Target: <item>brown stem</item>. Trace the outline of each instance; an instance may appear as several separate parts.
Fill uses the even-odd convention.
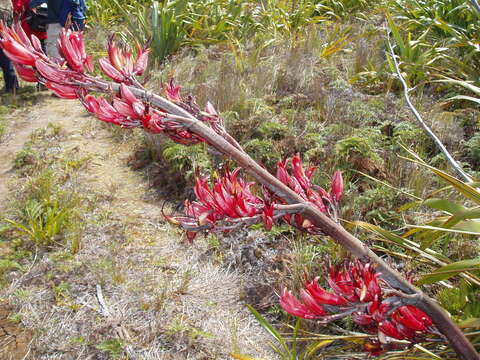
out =
[[[461,359],[468,360],[478,360],[480,357],[472,345],[443,309],[433,300],[403,278],[401,274],[392,268],[380,258],[362,242],[343,228],[340,224],[336,223],[303,199],[257,163],[245,153],[241,151],[217,134],[211,129],[179,107],[156,95],[152,95],[150,99],[151,103],[186,119],[180,121],[193,132],[205,139],[209,144],[232,158],[258,181],[283,198],[290,204],[300,204],[304,206],[303,213],[312,223],[358,258],[368,258],[376,263],[383,279],[393,287],[407,294],[418,294],[417,306],[425,312],[430,317],[437,327],[446,337]],[[142,91],[135,91],[135,95],[142,96]]]
[[[402,275],[393,269],[373,252],[369,247],[347,231],[339,224],[332,220],[311,204],[306,201],[262,167],[245,153],[180,107],[159,96],[134,87],[130,87],[131,91],[138,97],[178,117],[176,120],[191,131],[205,139],[210,145],[233,159],[258,181],[292,205],[301,205],[303,215],[307,218],[316,226],[356,257],[362,259],[368,259],[376,263],[383,279],[394,288],[406,294],[416,295],[415,305],[424,311],[432,320],[436,326],[448,340],[461,359],[468,360],[480,360],[480,357],[473,346],[444,310],[433,300],[416,287],[404,279]],[[118,91],[119,84],[107,84],[99,81],[96,86],[105,91],[113,90]]]

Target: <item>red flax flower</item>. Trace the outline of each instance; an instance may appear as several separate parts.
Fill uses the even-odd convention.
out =
[[[332,291],[327,291],[318,285],[318,277],[311,281],[306,281],[300,292],[301,301],[294,296],[286,288],[281,291],[280,304],[285,311],[292,315],[307,319],[315,319],[324,323],[344,317],[351,316],[354,322],[365,329],[368,333],[376,334],[378,338],[371,343],[367,343],[364,348],[373,355],[378,355],[385,349],[389,348],[388,338],[408,341],[412,343],[419,342],[427,333],[438,334],[431,320],[423,311],[412,305],[407,304],[401,296],[389,294],[384,288],[389,286],[380,279],[380,274],[375,271],[373,264],[357,261],[347,261],[343,265],[329,268],[327,281]]]
[[[197,231],[208,229],[214,231],[228,231],[239,226],[243,226],[245,222],[256,223],[264,221],[270,226],[272,214],[271,207],[265,205],[264,200],[254,195],[251,191],[252,183],[247,182],[238,176],[240,168],[238,168],[233,171],[225,170],[222,176],[217,178],[214,182],[212,186],[209,186],[207,177],[203,177],[197,176],[194,189],[197,201],[192,202],[185,200],[185,216],[167,217],[171,221],[182,226],[187,232],[187,236],[192,241]]]
[[[320,230],[316,228],[300,214],[298,208],[290,207],[280,198],[275,196],[263,187],[263,197],[256,195],[252,191],[253,183],[249,183],[239,176],[240,168],[231,172],[227,170],[210,185],[207,178],[197,176],[195,183],[195,193],[197,200],[193,202],[185,201],[185,216],[166,217],[172,222],[183,227],[187,232],[188,238],[193,240],[195,232],[206,230],[218,232],[226,232],[241,226],[262,223],[267,230],[271,229],[275,221],[282,219],[302,230],[312,233],[320,233]],[[341,194],[337,189],[337,197],[310,183],[315,167],[304,170],[299,156],[297,155],[278,164],[277,177],[294,190],[307,201],[312,203],[328,215],[335,213]],[[340,189],[341,174],[336,172],[336,186]],[[217,113],[207,106],[207,110],[213,115]],[[286,165],[292,162],[292,169],[290,172]],[[172,83],[169,90],[174,92]],[[317,288],[316,296],[321,291]]]
[[[99,63],[101,68],[105,75],[106,75],[116,82],[120,83],[131,84],[134,82],[134,78],[143,74],[148,64],[149,50],[148,48],[141,48],[137,42],[137,52],[135,60],[131,49],[127,45],[121,46],[116,42],[112,36],[109,40],[107,49],[108,53],[108,58],[100,59]]]
[[[34,67],[36,59],[42,56],[46,58],[41,49],[40,41],[34,36],[30,39],[25,33],[20,24],[16,24],[13,28],[6,27],[2,22],[0,25],[0,30],[1,36],[0,43],[6,56],[10,58],[14,63],[26,66],[30,66]]]
[[[22,65],[17,63],[13,63],[16,72],[21,79],[27,82],[33,82],[35,83],[39,81],[39,80],[33,68],[28,66]]]
[[[91,73],[93,69],[92,57],[86,54],[83,33],[69,30],[71,29],[63,29],[60,34],[58,41],[58,48],[60,53],[68,64],[69,68],[79,73],[83,73],[85,68]]]
[[[311,203],[324,213],[336,220],[339,202],[342,196],[343,190],[343,181],[340,170],[336,172],[332,180],[330,193],[326,191],[322,188],[312,184],[312,178],[317,167],[310,167],[304,170],[300,156],[297,153],[293,158],[289,158],[277,164],[277,178],[294,191],[306,201]],[[322,231],[314,226],[300,214],[296,214],[292,215],[288,214],[284,218],[289,224],[302,230],[314,234],[318,234]],[[283,202],[278,197],[276,201]]]
[[[138,127],[142,127],[147,131],[156,134],[163,133],[174,141],[180,143],[188,145],[203,142],[202,138],[185,129],[165,112],[151,107],[143,102],[135,96],[128,86],[122,83],[117,94],[109,100],[103,97],[97,98],[91,95],[81,96],[81,100],[87,110],[92,114],[102,121],[110,123],[127,128]]]

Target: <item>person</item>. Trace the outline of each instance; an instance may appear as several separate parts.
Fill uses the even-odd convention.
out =
[[[14,18],[20,20],[23,29],[29,38],[34,34],[40,41],[42,45],[42,50],[46,51],[45,45],[45,41],[47,38],[47,32],[43,31],[33,30],[27,21],[27,16],[30,11],[35,12],[37,8],[45,4],[45,0],[38,3],[34,3],[32,8],[31,0],[12,0]]]
[[[47,0],[48,10],[48,24],[46,46],[46,52],[49,57],[61,57],[56,46],[62,28],[68,23],[70,18],[73,24],[72,28],[76,30],[83,30],[85,18],[86,10],[85,0]],[[34,7],[46,0],[30,0],[30,7]]]
[[[75,31],[84,31],[85,27],[86,11],[86,7],[85,0],[71,0],[66,3],[62,9],[60,20],[62,25],[65,27],[69,27]]]
[[[2,70],[5,85],[3,91],[9,93],[14,93],[18,87],[18,81],[12,62],[8,58],[0,47],[0,66]],[[0,19],[4,21],[5,23],[10,24],[12,19],[11,18],[11,9],[0,9]]]
[[[18,80],[11,61],[4,53],[0,47],[0,67],[2,68],[3,76],[5,84],[3,92],[10,93],[14,93],[18,87]]]

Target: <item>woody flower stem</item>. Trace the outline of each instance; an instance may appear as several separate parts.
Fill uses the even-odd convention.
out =
[[[259,182],[267,187],[273,192],[282,197],[285,201],[301,211],[303,215],[330,237],[350,252],[355,257],[375,262],[382,278],[394,288],[406,294],[405,303],[417,306],[427,314],[441,332],[448,340],[461,359],[468,360],[480,359],[479,355],[463,333],[450,318],[447,314],[435,301],[404,279],[400,273],[393,269],[357,238],[345,230],[342,226],[331,219],[306,201],[262,167],[244,152],[198,120],[183,109],[162,97],[133,87],[129,88],[136,96],[175,115],[175,120],[206,140],[210,145],[235,161]],[[109,88],[117,91],[119,86],[115,84],[108,84]]]

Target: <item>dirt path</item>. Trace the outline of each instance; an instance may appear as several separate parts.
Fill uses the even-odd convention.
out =
[[[84,164],[69,186],[84,197],[89,209],[81,218],[85,225],[81,238],[81,249],[73,256],[63,249],[37,256],[24,273],[18,273],[9,287],[0,293],[0,299],[6,299],[14,308],[14,314],[23,327],[34,330],[36,334],[31,342],[25,341],[26,359],[111,359],[126,355],[130,359],[230,359],[229,353],[236,351],[260,358],[273,359],[267,348],[267,337],[240,301],[242,284],[247,281],[243,275],[222,267],[221,261],[212,260],[210,246],[207,241],[201,239],[192,245],[182,244],[180,232],[163,221],[160,210],[161,200],[142,175],[128,166],[135,144],[132,137],[122,138],[122,132],[113,132],[103,125],[89,117],[78,103],[47,98],[43,104],[25,115],[17,124],[5,142],[0,145],[0,204],[5,199],[6,185],[15,178],[11,162],[34,130],[50,122],[62,126],[62,135],[56,144],[59,148],[57,157],[74,156]],[[23,355],[10,354],[11,359],[22,359]]]

